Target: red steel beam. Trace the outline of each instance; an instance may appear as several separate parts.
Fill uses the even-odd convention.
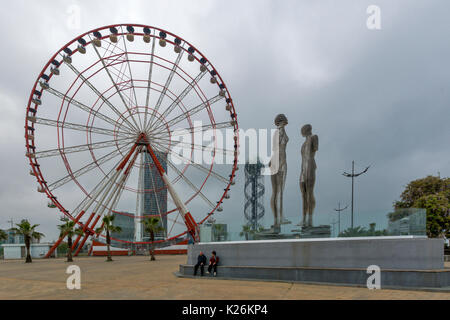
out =
[[[82,231],[85,232],[88,226],[95,214],[94,212],[93,212],[85,223],[84,223]],[[82,234],[80,234],[75,241],[72,246],[72,252],[75,249],[78,243],[82,236]]]
[[[50,249],[47,253],[44,258],[49,258],[53,253],[65,237],[68,234],[66,233],[61,237],[60,237]],[[80,213],[74,221],[76,225],[78,222],[85,213],[86,212],[82,211]]]
[[[89,230],[85,233],[85,236],[77,249],[74,255],[75,256],[77,256],[83,247],[85,243],[91,234]],[[95,227],[95,226],[100,218],[100,215],[98,215],[92,224],[91,229],[94,229]]]
[[[93,246],[92,245],[89,251],[88,255],[92,255],[91,254],[93,250]],[[103,221],[100,227],[101,228],[103,228],[104,224],[104,223]],[[95,236],[96,234],[96,239],[98,237],[100,233],[96,233]]]

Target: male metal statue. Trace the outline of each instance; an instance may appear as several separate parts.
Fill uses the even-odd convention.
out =
[[[312,227],[312,217],[315,206],[314,190],[316,165],[314,158],[315,154],[318,149],[318,145],[319,143],[317,135],[312,135],[312,126],[309,124],[305,124],[301,129],[301,133],[306,139],[302,146],[301,151],[302,160],[300,180],[300,188],[302,196],[303,208],[303,220],[301,224],[304,227]]]
[[[272,173],[271,178],[272,187],[271,208],[274,215],[274,219],[273,232],[278,233],[280,232],[280,225],[284,223],[289,223],[288,221],[283,219],[283,194],[287,173],[286,150],[286,146],[289,140],[284,127],[288,124],[288,120],[284,114],[280,114],[276,116],[274,123],[277,127],[277,131],[273,139],[273,154],[270,164]]]

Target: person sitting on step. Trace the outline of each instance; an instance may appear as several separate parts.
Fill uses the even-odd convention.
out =
[[[204,266],[206,263],[206,257],[203,253],[201,250],[197,259],[197,263],[194,268],[194,276],[198,275],[197,274],[198,268],[200,267],[201,272],[201,276],[205,275],[204,274]]]
[[[212,255],[209,261],[208,272],[209,275],[211,272],[212,269],[213,271],[214,276],[217,276],[217,266],[219,262],[219,258],[216,253],[216,251],[212,251]]]

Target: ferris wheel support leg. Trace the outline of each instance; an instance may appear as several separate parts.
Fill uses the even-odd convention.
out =
[[[87,211],[90,207],[103,192],[104,192],[106,188],[107,190],[102,197],[103,200],[99,202],[101,204],[104,199],[104,198],[111,188],[115,183],[115,182],[130,158],[135,151],[137,147],[135,143],[129,152],[120,163],[116,169],[115,168],[116,171],[108,182],[103,185],[91,198],[89,202],[84,206],[83,211]],[[97,206],[94,211],[95,212],[97,211],[99,206]]]
[[[111,202],[111,201],[117,194],[121,190],[120,188],[123,184],[123,183],[129,174],[130,171],[135,162],[138,155],[138,150],[140,149],[136,149],[133,157],[129,163],[118,183],[116,183],[118,176],[115,179],[111,184],[111,185],[105,193],[100,202],[99,202],[99,206],[95,210],[95,212],[96,212],[101,216],[105,210]],[[105,203],[104,201],[105,197],[109,192],[109,195]],[[101,203],[102,204],[103,202],[103,206],[100,206]],[[110,211],[109,208],[108,211]]]
[[[90,207],[96,200],[105,189],[110,185],[110,181],[109,181],[104,185],[93,195],[89,201],[85,206],[83,209],[83,211],[87,211]],[[120,172],[118,171],[117,170],[111,178],[112,181],[115,181]]]
[[[149,153],[152,158],[163,181],[166,185],[169,192],[174,202],[184,221],[189,233],[192,237],[194,242],[199,242],[199,231],[198,226],[194,219],[178,195],[171,183],[164,170],[152,149],[149,143],[146,146]]]
[[[114,197],[113,204],[114,204],[117,197],[121,190],[120,188],[121,184],[122,186],[130,171],[135,162],[138,152],[134,156],[128,165],[128,166],[124,172],[123,176],[117,184],[115,182],[118,176],[114,180],[109,188],[105,193],[105,195],[109,193],[106,203],[100,209],[96,218],[90,228],[87,232],[82,242],[74,255],[77,256],[79,252],[82,248],[89,237],[95,235],[97,239],[100,234],[93,233],[89,230],[94,230],[96,225],[103,213],[105,209],[109,204]],[[91,255],[93,246],[92,245],[87,255]],[[109,191],[114,184],[114,187],[112,192]],[[99,202],[101,203],[104,201],[102,200]],[[103,222],[101,226],[103,228]]]
[[[89,256],[93,255],[92,254],[93,249],[93,245],[92,244],[89,250],[88,255]]]
[[[94,235],[98,238],[99,234],[94,232],[89,231],[94,229],[100,218],[105,208],[109,203],[115,194],[117,194],[119,187],[123,181],[128,175],[137,157],[137,152],[132,159],[125,171],[123,176],[119,184],[116,184],[116,181],[127,162],[136,149],[136,147],[133,147],[129,154],[125,157],[124,161],[120,164],[114,177],[104,193],[95,210],[96,212],[100,207],[100,205],[104,200],[109,193],[109,196],[105,205],[100,209],[99,213],[89,229],[86,230],[90,221],[95,213],[93,213],[83,229],[85,231],[85,235],[74,256],[78,256],[79,253],[83,247],[89,236]],[[91,255],[93,246],[92,245],[87,255]],[[114,191],[110,193],[112,187]],[[103,228],[103,222],[101,226]]]
[[[83,225],[83,232],[85,232],[87,227],[93,218],[95,214],[96,213],[92,213],[88,219]],[[78,243],[82,236],[82,234],[79,234],[77,238],[75,242],[74,242],[72,247],[72,251],[75,250],[76,247]]]
[[[78,256],[79,253],[83,247],[85,243],[89,237],[89,236],[93,235],[90,230],[85,230],[85,235],[82,241],[77,249],[77,250],[74,255],[74,256]],[[102,215],[97,215],[97,216],[93,223],[92,224],[90,229],[94,229],[101,216]],[[92,247],[92,245],[90,250],[91,252]],[[87,224],[86,225],[87,227]]]
[[[53,253],[65,237],[66,237],[67,233],[66,233],[58,239],[55,243],[50,249],[47,253],[44,258],[49,258]],[[74,221],[76,225],[78,222],[84,214],[86,212],[82,211],[81,211],[79,215],[78,215]]]
[[[92,235],[93,239],[91,247],[88,253],[89,257],[92,253],[93,249],[93,244],[96,239],[97,241],[100,235],[100,233],[97,233],[97,232]],[[103,229],[104,223],[103,221],[100,227],[101,229],[102,227]]]

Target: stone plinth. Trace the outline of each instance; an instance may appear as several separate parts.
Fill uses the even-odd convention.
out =
[[[381,269],[416,270],[436,270],[444,268],[443,250],[444,244],[443,239],[427,239],[426,237],[406,236],[398,237],[370,237],[348,238],[302,239],[267,240],[224,242],[201,243],[189,246],[187,264],[195,264],[199,251],[203,251],[208,257],[214,249],[221,260],[221,264],[225,266],[251,266],[274,267],[303,267],[326,268],[366,268],[370,265],[378,265]]]
[[[211,251],[215,250],[220,258],[217,276],[232,279],[291,281],[317,283],[327,283],[365,286],[368,278],[367,268],[373,264],[381,268],[381,287],[437,288],[450,291],[450,269],[444,269],[444,239],[427,239],[426,237],[408,236],[399,237],[375,237],[307,239],[261,240],[250,241],[202,243],[189,246],[187,263],[180,266],[179,276],[192,276],[198,253],[202,250],[209,258]]]

